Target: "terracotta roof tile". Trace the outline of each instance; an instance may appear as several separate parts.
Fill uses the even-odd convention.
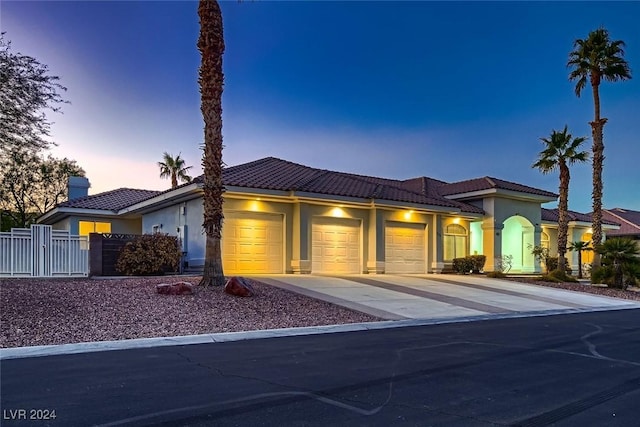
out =
[[[550,209],[542,208],[542,221],[559,222],[559,209]],[[585,214],[569,210],[568,213],[569,221],[574,221],[590,223],[592,222],[592,218],[591,214]],[[604,224],[613,225],[620,225],[619,222],[606,220],[602,219]],[[608,234],[612,234],[609,231]]]
[[[109,210],[114,212],[142,201],[150,198],[160,193],[160,191],[124,188],[117,189],[97,194],[74,199],[64,202],[58,205],[60,207],[66,207],[84,209],[88,209]]]
[[[447,184],[446,183],[441,186],[439,191],[443,196],[450,195],[461,194],[478,191],[496,189],[508,190],[536,195],[555,198],[559,195],[548,191],[496,178],[486,176],[486,177],[479,178]]]
[[[618,208],[614,208],[612,209],[603,209],[603,219],[620,223],[620,229],[608,232],[607,234],[611,236],[640,235],[640,211]]]
[[[439,184],[443,182],[423,177],[405,181],[338,172],[314,168],[275,158],[270,157],[264,159],[228,168],[224,172],[223,182],[227,186],[233,186],[286,191],[296,191],[356,198],[384,200],[447,207],[461,210],[465,212],[483,214],[482,209],[466,204],[446,199],[432,189],[422,192],[423,184],[426,189],[429,185],[435,189],[434,182]]]

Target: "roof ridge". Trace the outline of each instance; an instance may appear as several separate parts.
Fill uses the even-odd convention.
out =
[[[632,227],[640,230],[640,226],[616,214],[611,212],[611,210],[606,209],[602,209],[605,211],[609,213],[614,216],[620,220],[621,220],[632,226]],[[619,210],[621,210],[626,213],[626,211],[621,209]]]
[[[497,185],[494,178],[488,176],[484,176],[485,180],[488,181],[491,186],[496,187],[497,187]]]

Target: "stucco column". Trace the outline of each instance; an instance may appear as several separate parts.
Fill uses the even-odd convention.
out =
[[[368,245],[367,272],[370,274],[381,274],[385,272],[385,231],[384,216],[383,212],[375,208],[374,208],[369,211],[369,216],[368,227],[366,231],[368,234]]]
[[[505,225],[501,223],[496,223],[491,219],[484,221],[481,227],[483,231],[483,253],[486,257],[486,261],[484,269],[487,272],[496,271],[496,258],[501,258],[502,254],[502,231]]]
[[[292,250],[291,271],[295,274],[309,274],[311,270],[310,250],[309,246],[310,242],[310,219],[308,211],[308,205],[301,203],[297,203],[293,205],[292,232]]]
[[[542,227],[538,224],[536,224],[533,228],[533,234],[534,246],[539,246],[541,245],[541,241]],[[536,261],[534,256],[534,267],[532,272],[535,273],[542,273],[542,265],[538,262]]]
[[[431,254],[431,268],[430,272],[435,273],[441,273],[444,268],[444,237],[442,219],[441,215],[435,213],[432,217],[429,239],[431,243],[428,253]]]
[[[539,266],[535,258],[531,252],[537,241],[539,246],[540,242],[540,236],[541,228],[538,226],[526,226],[522,225],[522,260],[521,271],[524,273],[533,273],[539,270]]]

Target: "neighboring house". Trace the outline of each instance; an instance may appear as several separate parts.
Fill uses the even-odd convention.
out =
[[[636,241],[636,245],[640,248],[640,211],[636,211],[622,208],[615,208],[611,209],[602,209],[603,219],[618,223],[620,224],[620,228],[611,232],[607,233],[607,237],[627,237]]]
[[[543,239],[551,240],[555,223],[544,214],[541,204],[557,200],[557,194],[523,185],[488,177],[453,183],[449,183],[426,177],[398,180],[317,169],[271,157],[224,169],[223,181],[225,186],[224,222],[222,244],[225,274],[288,273],[415,273],[440,272],[451,265],[453,259],[471,254],[487,255],[486,271],[495,269],[495,260],[503,255],[513,255],[512,272],[539,272],[540,267],[530,252],[529,245],[540,245]],[[41,217],[39,222],[73,230],[83,221],[110,224],[112,233],[137,232],[162,232],[181,236],[186,263],[191,268],[204,265],[205,237],[202,232],[202,176],[189,183],[163,192],[122,189],[69,201],[58,206]],[[584,233],[590,225],[578,219],[574,225],[573,234]]]

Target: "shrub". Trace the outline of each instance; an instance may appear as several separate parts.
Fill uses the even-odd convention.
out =
[[[501,273],[508,273],[512,267],[513,260],[513,256],[511,255],[504,255],[500,257],[496,257],[494,260],[495,266],[495,271],[499,271]]]
[[[546,270],[547,268],[547,274],[551,274],[553,271],[558,270],[558,267],[559,261],[558,257],[552,257],[548,256],[545,260]],[[572,269],[566,263],[565,267],[565,271],[567,275],[571,275],[572,273]]]
[[[484,269],[484,267],[486,260],[486,256],[484,255],[473,255],[466,257],[469,258],[473,262],[473,266],[472,269],[473,273],[478,273]]]
[[[177,237],[164,234],[157,233],[137,236],[133,241],[129,242],[122,248],[115,268],[120,272],[127,275],[161,275],[169,271],[177,271],[182,254],[179,242]]]
[[[470,272],[474,269],[475,264],[473,260],[469,257],[462,258],[455,258],[453,261],[453,268],[456,273],[462,274],[466,274]]]
[[[596,280],[604,282],[609,286],[624,289],[631,285],[635,285],[640,277],[640,250],[636,245],[634,241],[628,238],[615,238],[606,240],[603,244],[597,246],[595,250],[602,255],[602,268],[592,272],[592,282],[597,284]]]

